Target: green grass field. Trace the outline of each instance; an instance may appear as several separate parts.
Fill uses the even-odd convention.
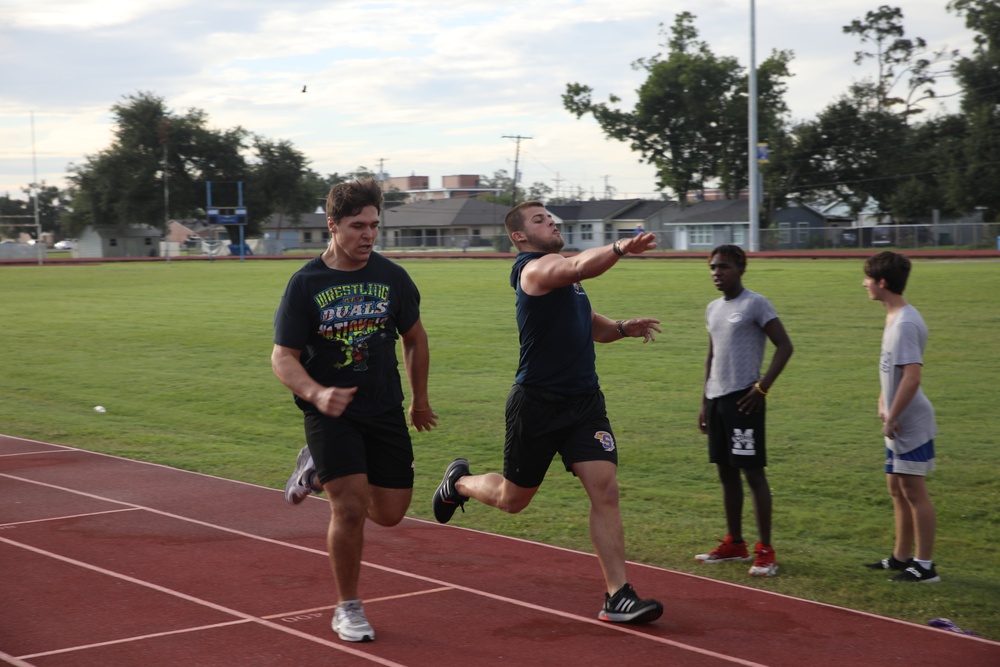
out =
[[[865,297],[860,260],[756,260],[751,260],[744,284],[771,298],[797,349],[769,398],[768,443],[780,576],[762,581],[749,578],[744,565],[701,566],[692,557],[725,535],[720,490],[696,424],[706,342],[703,308],[716,295],[704,262],[685,260],[628,260],[586,286],[595,309],[613,318],[646,315],[661,318],[665,332],[651,345],[630,339],[598,348],[598,369],[620,448],[620,479],[628,558],[632,560],[921,623],[942,615],[983,636],[1000,640],[1000,554],[992,545],[1000,528],[1000,424],[996,388],[1000,359],[1000,262],[917,261],[906,296],[920,309],[931,331],[923,385],[938,411],[938,471],[928,479],[939,522],[936,563],[944,581],[933,585],[895,586],[859,564],[888,555],[892,544],[891,505],[884,486],[882,442],[876,413],[878,353],[885,309]],[[301,260],[242,262],[109,263],[100,265],[0,267],[3,359],[0,375],[0,432],[120,455],[281,489],[302,441],[301,420],[289,394],[270,372],[271,318],[286,281]],[[431,339],[431,402],[440,417],[437,431],[414,435],[417,477],[411,516],[431,518],[430,497],[446,464],[456,456],[469,457],[474,473],[501,469],[504,402],[518,357],[508,260],[413,260],[403,261],[423,293],[423,321]],[[513,517],[472,502],[454,523],[590,552],[585,493],[557,462],[529,509]],[[748,540],[754,535],[749,501],[744,519]],[[669,615],[670,591],[643,591],[664,598]]]

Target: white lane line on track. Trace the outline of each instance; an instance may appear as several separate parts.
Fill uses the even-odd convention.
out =
[[[429,583],[564,618],[635,636],[647,640],[748,667],[765,667],[761,664],[653,635],[619,624],[613,624],[507,597],[390,567],[362,561],[362,564],[372,568]],[[0,476],[49,488],[68,492],[133,508],[140,509],[162,516],[287,548],[291,548],[327,557],[326,552],[265,537],[148,507],[104,497],[98,495],[0,472]],[[135,582],[197,602],[196,598],[139,580]],[[79,565],[118,576],[114,573],[81,562]],[[295,634],[325,643],[326,641],[294,630]],[[232,609],[231,613],[253,620],[258,619]],[[32,548],[0,537],[0,541],[27,548]],[[56,554],[49,554],[54,557],[73,562]],[[266,621],[261,621],[270,626],[283,627]],[[216,608],[215,604],[205,601],[206,605]],[[356,652],[366,657],[371,657],[366,653]],[[329,644],[342,649],[342,645]],[[129,581],[133,578],[121,575]]]
[[[4,538],[0,535],[0,542],[108,576],[163,593],[233,616],[242,620],[233,622],[251,622],[347,653],[354,655],[387,667],[407,667],[404,665],[354,649],[347,645],[318,637],[205,600],[201,599],[143,580],[28,545]],[[120,642],[116,641],[87,645],[91,648]],[[48,654],[39,652],[31,657],[35,657]],[[57,652],[80,649],[77,647],[73,649],[62,649]],[[133,641],[140,638],[129,638]]]
[[[5,527],[12,527],[60,520],[71,519],[118,513],[126,512],[141,511],[140,508],[131,507],[117,509],[91,512],[72,515],[63,515],[23,521],[7,522],[0,522],[0,526]]]

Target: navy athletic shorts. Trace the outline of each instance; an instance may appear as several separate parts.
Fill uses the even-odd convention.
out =
[[[604,395],[600,390],[581,396],[564,396],[515,384],[511,389],[506,402],[506,433],[504,453],[504,477],[516,485],[526,488],[534,488],[540,485],[554,456],[560,454],[566,470],[572,472],[572,465],[579,462],[601,460],[618,464],[617,446],[607,415]]]

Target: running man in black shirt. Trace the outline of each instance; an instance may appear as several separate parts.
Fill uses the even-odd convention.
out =
[[[412,445],[402,407],[403,395],[396,354],[396,340],[401,337],[404,364],[411,391],[409,422],[419,431],[430,430],[437,422],[427,398],[429,351],[427,335],[419,319],[419,292],[404,269],[373,251],[383,198],[379,184],[373,178],[334,185],[327,199],[328,248],[291,277],[275,316],[272,366],[276,375],[292,392],[304,416],[307,446],[301,450],[284,494],[289,504],[300,504],[310,493],[327,492],[331,513],[326,544],[339,598],[331,628],[345,641],[372,641],[376,635],[365,615],[358,594],[365,521],[370,520],[384,527],[399,524],[410,504],[414,477]]]

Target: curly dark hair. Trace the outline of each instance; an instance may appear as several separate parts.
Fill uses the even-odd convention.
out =
[[[745,269],[747,264],[747,260],[745,252],[742,248],[736,245],[727,244],[718,246],[711,251],[708,259],[710,262],[712,257],[718,254],[727,257],[734,262],[739,269]]]

